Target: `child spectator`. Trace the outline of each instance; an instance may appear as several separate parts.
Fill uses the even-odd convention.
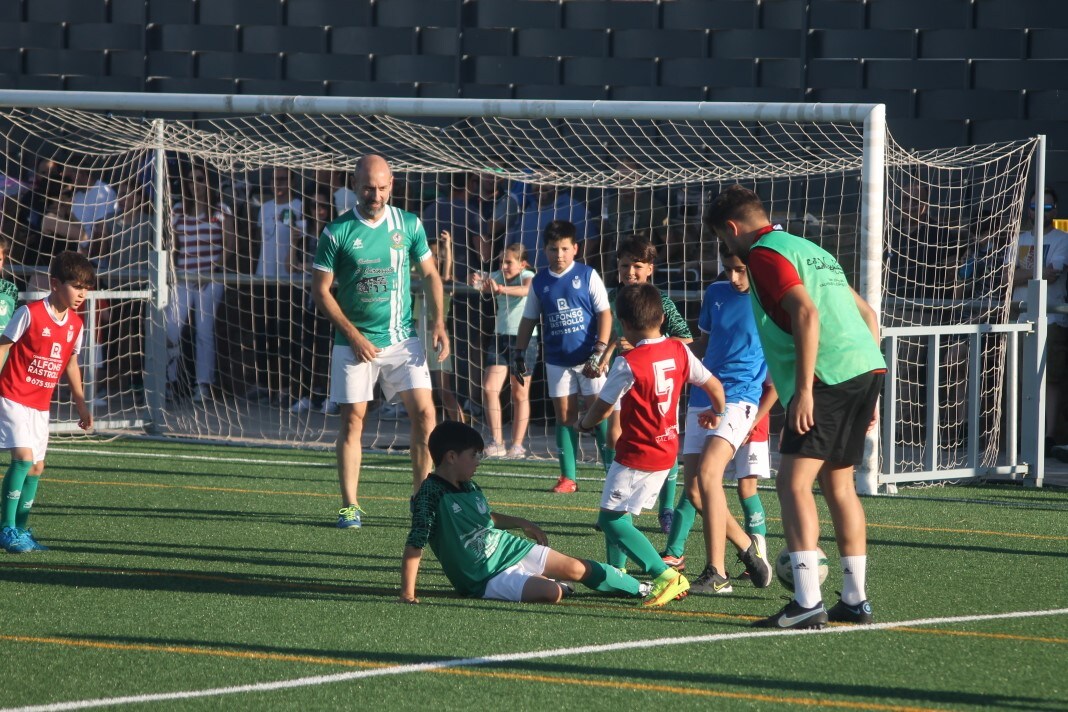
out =
[[[526,302],[513,353],[514,377],[526,381],[521,375],[528,371],[525,354],[536,326],[541,319],[548,390],[553,403],[556,423],[556,438],[561,474],[552,491],[558,493],[577,492],[576,469],[578,395],[595,399],[604,382],[604,356],[611,330],[611,313],[607,293],[599,274],[591,267],[574,261],[578,249],[575,224],[558,220],[547,224],[543,239],[549,266],[538,271],[530,284],[534,297]],[[604,461],[605,457],[606,428],[604,423],[597,426],[595,435]]]
[[[0,330],[4,329],[10,321],[14,313],[18,299],[19,289],[15,283],[0,277]],[[11,241],[6,237],[0,235],[0,274],[2,274],[11,248]]]
[[[0,547],[10,553],[46,551],[46,547],[37,542],[27,524],[43,469],[48,440],[49,407],[52,395],[61,375],[65,373],[79,417],[78,425],[84,430],[91,429],[93,419],[85,401],[77,355],[81,348],[82,318],[76,313],[95,284],[95,271],[87,257],[66,250],[55,257],[50,269],[50,296],[18,308],[0,338],[0,446],[11,451],[11,462],[3,481],[0,504]]]
[[[577,581],[596,591],[635,597],[643,596],[649,587],[615,568],[598,562],[573,558],[549,548],[546,534],[530,521],[492,511],[481,489],[472,480],[483,453],[484,441],[475,429],[460,422],[446,421],[436,427],[429,436],[428,445],[435,469],[422,484],[412,502],[412,525],[403,555],[400,600],[417,605],[416,582],[424,548],[429,543],[452,586],[462,595],[509,601],[556,603],[573,590],[566,582]],[[521,539],[505,529],[521,529],[532,541]]]
[[[655,502],[670,469],[677,462],[679,430],[677,420],[678,402],[686,383],[702,387],[714,406],[701,415],[701,425],[715,428],[726,410],[723,386],[684,345],[661,335],[664,313],[659,290],[649,284],[633,284],[621,288],[616,301],[617,315],[622,323],[623,335],[634,346],[615,362],[600,395],[578,423],[579,430],[588,432],[608,416],[617,401],[621,401],[623,430],[613,463],[607,475],[601,500],[598,524],[604,534],[609,552],[618,549],[639,565],[643,572],[654,577],[652,590],[642,605],[658,607],[687,594],[690,585],[685,576],[665,563],[650,542],[633,524],[633,517]]]
[[[534,273],[529,267],[524,246],[518,242],[507,246],[501,255],[501,268],[484,278],[479,274],[472,275],[471,284],[484,292],[495,295],[497,307],[494,339],[486,354],[487,369],[483,392],[483,403],[493,440],[485,449],[486,457],[501,457],[523,458],[526,454],[524,443],[530,417],[529,390],[529,371],[511,379],[512,418],[512,445],[509,450],[504,443],[500,394],[509,370],[508,354],[514,352],[518,330]],[[529,370],[536,362],[538,349],[535,329],[524,353],[524,362]]]

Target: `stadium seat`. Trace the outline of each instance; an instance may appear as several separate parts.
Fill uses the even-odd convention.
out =
[[[14,89],[18,88],[18,73],[12,74],[7,74],[0,71],[0,89]]]
[[[902,89],[967,89],[970,73],[968,63],[964,60],[910,60],[875,59],[864,62],[865,86],[871,88]]]
[[[0,49],[0,75],[7,75],[16,76],[22,74],[22,55],[19,49]]]
[[[971,3],[954,0],[895,0],[891,3],[868,3],[869,27],[876,29],[914,29],[937,28],[948,29],[957,28],[964,29],[970,26],[973,7]]]
[[[68,91],[99,91],[122,92],[143,92],[145,88],[145,81],[143,77],[125,76],[66,76],[65,88]]]
[[[121,51],[110,51],[106,53],[107,67],[107,75],[117,77],[131,77],[143,80],[146,75],[146,56],[142,51],[123,50]]]
[[[462,54],[477,56],[507,56],[514,53],[516,32],[510,29],[503,29],[465,28],[462,35],[460,50]]]
[[[155,51],[147,53],[146,70],[147,76],[156,77],[166,77],[189,78],[193,77],[195,73],[195,67],[194,54],[187,52],[162,52]]]
[[[375,4],[375,16],[377,27],[456,27],[458,19],[457,14],[457,3],[453,0],[378,0]]]
[[[15,88],[22,89],[53,91],[61,91],[65,89],[65,82],[63,77],[59,75],[39,75],[25,74],[15,78]]]
[[[753,59],[724,59],[664,58],[660,63],[660,83],[666,86],[695,86],[722,87],[755,86],[757,82],[756,64]]]
[[[457,98],[458,85],[453,83],[421,82],[416,84],[416,96],[422,98]]]
[[[707,101],[761,102],[794,102],[798,100],[798,90],[792,89],[757,87],[709,87]]]
[[[244,25],[249,24],[272,25],[281,25],[283,17],[282,11],[283,3],[279,0],[227,0],[223,2],[209,2],[199,3],[199,15],[198,22],[202,25]]]
[[[524,83],[515,87],[513,91],[516,99],[543,99],[550,98],[554,100],[581,100],[585,101],[609,99],[609,92],[602,86],[574,86],[560,85],[548,86]]]
[[[489,85],[473,83],[463,83],[460,88],[460,96],[464,98],[491,99],[509,99],[516,98],[514,88],[509,85]],[[543,92],[540,96],[546,96]]]
[[[162,93],[194,93],[217,94],[234,94],[236,89],[236,82],[231,79],[212,78],[158,77],[150,77],[146,82],[147,91]]]
[[[530,2],[530,0],[478,0],[477,4],[475,25],[480,28],[514,28],[533,29],[560,28],[562,20],[560,4],[553,2]]]
[[[1019,140],[1030,138],[1038,134],[1045,133],[1053,135],[1063,130],[1063,122],[1057,122],[1053,120],[1046,121],[1030,119],[995,119],[974,121],[970,123],[971,136],[971,142],[977,144]]]
[[[1022,118],[1021,111],[1022,107],[1021,94],[1017,91],[947,89],[920,91],[917,96],[917,116],[921,118],[944,119],[966,119],[973,120],[1007,118]]]
[[[240,79],[237,84],[237,93],[248,95],[301,96],[321,96],[326,94],[326,83],[322,81],[304,81],[265,79]]]
[[[368,97],[416,97],[416,87],[414,83],[394,83],[371,81],[335,81],[327,83],[327,92],[331,96],[353,97],[357,98]]]
[[[801,43],[801,31],[789,30],[713,30],[711,37],[710,56],[720,58],[743,58],[796,57]]]
[[[257,54],[232,52],[201,52],[197,58],[197,76],[203,77],[245,79],[276,79],[281,77],[281,62],[278,54]]]
[[[405,54],[417,52],[418,37],[414,28],[389,28],[355,27],[333,27],[330,32],[330,52],[337,54],[361,54],[388,55]]]
[[[807,87],[820,88],[856,89],[863,86],[864,74],[864,64],[856,59],[814,59],[809,62],[807,70]]]
[[[453,28],[441,28],[427,27],[418,31],[418,51],[424,55],[443,55],[452,58],[459,54],[459,39],[457,31]]]
[[[1065,47],[1068,47],[1068,30],[1060,29],[1034,29],[1028,32],[1029,43],[1027,56],[1032,59],[1063,59],[1065,55]]]
[[[560,62],[554,57],[474,57],[474,82],[493,85],[530,83],[552,85],[560,82]]]
[[[105,53],[98,51],[41,49],[25,49],[24,56],[24,65],[26,74],[45,75],[78,75],[101,76],[105,74]]]
[[[706,93],[703,87],[638,86],[610,86],[609,93],[609,99],[623,101],[671,101],[698,102],[706,100]]]
[[[107,21],[107,0],[35,0],[23,4],[25,15],[25,19],[30,22],[96,23]]]
[[[176,25],[153,25],[149,27],[147,48],[165,51],[205,51],[234,52],[238,50],[238,37],[236,28],[229,26]]]
[[[915,56],[916,44],[914,33],[906,30],[812,30],[809,47],[813,57],[830,58],[911,58]]]
[[[88,24],[71,24],[68,29],[68,47],[72,49],[95,50],[142,50],[145,46],[145,27],[141,25],[129,24],[90,23]]]
[[[571,0],[563,4],[563,26],[569,28],[598,30],[608,28],[614,31],[624,29],[648,30],[659,27],[659,3],[643,2],[606,3],[599,0]]]
[[[1017,30],[951,30],[927,29],[919,32],[919,57],[924,58],[942,59],[967,58],[971,59],[988,58],[1022,58],[1025,54],[1025,33]]]
[[[1028,2],[981,2],[976,5],[975,20],[975,27],[980,29],[993,28],[1068,28],[1068,14],[1065,14],[1063,0],[1028,0]]]
[[[842,89],[828,88],[822,89],[810,88],[806,100],[821,102],[876,103],[885,103],[887,119],[913,118],[913,96],[911,91],[903,90],[873,89],[869,88],[859,89]]]
[[[528,57],[599,57],[608,55],[609,33],[602,30],[538,29],[519,29],[516,33],[516,54]]]
[[[0,49],[41,48],[63,49],[64,45],[63,29],[61,25],[52,23],[0,23]]]
[[[306,81],[322,80],[331,81],[371,81],[371,60],[366,56],[299,53],[292,53],[285,58],[285,77],[288,79]]]
[[[323,52],[327,50],[328,35],[323,27],[298,27],[248,25],[240,27],[240,51],[258,53]]]
[[[611,55],[617,57],[664,57],[679,58],[692,57],[696,58],[708,56],[709,35],[704,29],[686,30],[641,30],[625,29],[611,32]]]
[[[663,4],[662,8],[664,29],[745,29],[757,27],[759,6],[750,0],[679,0]]]
[[[110,14],[110,21],[119,24],[137,24],[143,26],[148,23],[147,4],[146,0],[110,0],[109,4]]]
[[[453,82],[457,80],[455,63],[436,56],[401,55],[375,57],[374,64],[373,76],[376,81],[392,82],[396,83],[417,82],[423,83],[430,82]]]
[[[1068,83],[1068,61],[1062,60],[976,60],[972,65],[974,88],[981,89],[1063,89]]]
[[[172,24],[194,24],[196,20],[196,13],[197,7],[195,3],[187,2],[173,2],[173,0],[147,0],[147,21],[151,23]]]
[[[787,30],[801,30],[803,25],[804,6],[808,0],[778,0],[774,3],[760,3],[761,11],[761,18],[759,26],[764,30],[772,30],[776,29]]]
[[[6,3],[0,3],[0,23],[16,23],[22,20],[22,8],[20,2],[8,2]]]
[[[894,119],[891,130],[894,140],[908,149],[919,150],[963,145],[967,143],[967,132],[965,122],[958,120],[918,119],[906,118]]]
[[[656,75],[656,64],[650,59],[634,59],[612,58],[608,59],[588,58],[570,58],[563,60],[563,80],[565,85],[596,86],[633,84],[631,85],[649,86],[655,83]]]
[[[808,24],[811,29],[861,29],[865,28],[866,3],[846,2],[842,0],[810,0]]]
[[[1033,119],[1055,120],[1059,118],[1062,122],[1068,115],[1068,93],[1063,90],[1054,90],[1052,91],[1028,91],[1026,97],[1026,117]],[[1063,135],[1063,123],[1062,128],[1053,135],[1058,138]]]
[[[289,26],[314,27],[326,27],[341,24],[356,26],[370,26],[373,21],[374,4],[367,2],[346,3],[343,13],[339,13],[336,0],[287,0],[285,10],[285,24]]]
[[[761,60],[757,64],[760,86],[799,89],[801,84],[801,64],[799,59],[780,59]]]

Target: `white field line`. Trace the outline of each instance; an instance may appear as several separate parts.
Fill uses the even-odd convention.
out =
[[[0,712],[55,712],[111,706],[211,697],[253,692],[263,692],[324,685],[352,680],[424,672],[445,669],[618,651],[747,639],[809,635],[830,635],[873,632],[902,627],[951,624],[1060,615],[1068,614],[1068,608],[1046,610],[918,619],[859,626],[839,626],[817,630],[786,631],[774,630],[755,630],[678,638],[663,638],[525,652],[500,654],[480,657],[436,661],[261,683],[216,688],[83,700],[1,709]]]

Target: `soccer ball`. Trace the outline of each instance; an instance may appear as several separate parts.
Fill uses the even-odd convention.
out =
[[[775,573],[780,583],[788,590],[794,591],[794,583],[793,572],[791,564],[790,552],[784,548],[779,553],[775,562]],[[818,562],[818,572],[820,585],[824,582],[828,574],[828,565],[826,555],[822,549],[817,546]]]

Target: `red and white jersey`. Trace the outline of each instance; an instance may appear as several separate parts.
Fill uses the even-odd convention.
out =
[[[617,358],[598,397],[605,402],[614,403],[622,396],[620,419],[622,431],[617,443],[615,460],[626,467],[646,472],[670,469],[677,461],[679,442],[678,405],[685,383],[701,386],[713,375],[684,344],[676,340],[661,337],[640,341],[636,347]]]
[[[227,205],[220,203],[212,211],[204,210],[195,215],[187,211],[183,203],[179,202],[172,209],[172,222],[175,252],[175,268],[180,271],[209,272],[221,262],[224,246],[224,220],[233,213]]]
[[[0,397],[40,411],[48,411],[53,392],[72,355],[80,351],[83,322],[80,316],[69,308],[62,320],[55,319],[46,299],[27,304],[18,309],[3,334],[13,341],[5,364],[0,374]]]

